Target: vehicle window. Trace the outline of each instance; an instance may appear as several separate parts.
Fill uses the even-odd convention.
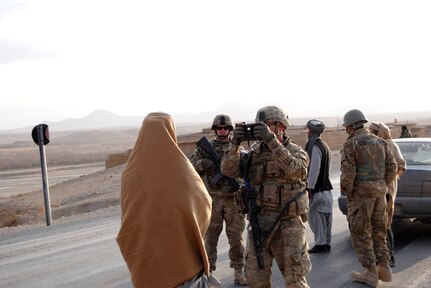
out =
[[[397,143],[407,164],[426,165],[431,165],[431,143]]]

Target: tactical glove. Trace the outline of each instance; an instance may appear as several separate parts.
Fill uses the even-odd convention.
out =
[[[254,135],[262,139],[264,143],[268,143],[270,141],[275,138],[275,137],[274,133],[270,130],[269,126],[262,122],[257,122],[254,128]]]
[[[233,136],[232,143],[236,145],[240,145],[242,141],[242,140],[245,136],[245,134],[244,127],[235,127],[235,129],[233,131]]]
[[[213,161],[212,161],[208,159],[201,159],[200,162],[200,164],[204,170],[208,170],[214,167],[214,165]]]

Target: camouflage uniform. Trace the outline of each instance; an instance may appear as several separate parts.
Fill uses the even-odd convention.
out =
[[[281,211],[285,203],[306,188],[306,183],[308,160],[306,153],[301,147],[291,142],[287,137],[282,144],[275,138],[264,145],[261,141],[252,146],[250,153],[240,153],[240,146],[232,143],[222,160],[221,170],[223,174],[233,177],[240,177],[240,159],[252,154],[249,177],[251,186],[258,192],[258,204],[261,208],[258,216],[258,220],[261,230],[268,231]],[[251,232],[249,228],[249,244],[247,248],[246,261],[246,274],[249,287],[272,287],[270,282],[272,261],[274,258],[285,279],[286,287],[309,287],[304,276],[311,270],[311,264],[308,252],[308,245],[305,239],[305,227],[303,220],[308,209],[308,198],[305,194],[290,204],[290,209],[275,228],[272,236],[263,250],[265,268],[261,270],[257,267],[255,251],[251,238]]]
[[[348,208],[348,212],[347,216],[351,235],[352,243],[359,261],[363,267],[368,267],[381,261],[385,262],[389,261],[389,253],[386,241],[386,202],[385,195],[387,191],[387,184],[391,183],[395,177],[397,167],[392,155],[385,140],[373,135],[366,128],[360,128],[352,132],[347,139],[341,151],[341,173],[340,183],[341,189],[347,194]]]
[[[205,244],[210,264],[210,271],[216,270],[217,250],[217,245],[219,237],[223,229],[223,221],[226,221],[226,233],[230,246],[229,253],[230,267],[236,269],[243,269],[244,265],[244,248],[242,234],[245,227],[245,216],[239,210],[234,201],[234,191],[227,177],[223,177],[216,185],[212,180],[217,171],[213,168],[205,170],[201,164],[203,159],[210,159],[208,154],[201,150],[198,146],[191,158],[191,161],[197,171],[201,176],[212,198],[212,211],[210,224],[205,236]],[[229,146],[229,142],[221,142],[214,139],[211,143],[214,149],[221,158]]]

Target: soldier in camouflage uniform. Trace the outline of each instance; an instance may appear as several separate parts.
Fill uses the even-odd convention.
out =
[[[257,203],[260,209],[257,215],[259,226],[263,235],[265,235],[278,217],[286,203],[298,195],[298,198],[289,205],[289,209],[284,213],[263,249],[264,268],[260,270],[257,264],[256,251],[252,239],[252,232],[249,226],[248,232],[249,236],[246,257],[246,275],[249,287],[271,287],[271,269],[274,258],[284,278],[286,287],[309,287],[305,277],[311,269],[311,264],[308,252],[308,245],[305,239],[305,224],[308,207],[308,198],[306,194],[307,168],[310,161],[305,151],[286,136],[286,128],[288,124],[288,118],[281,108],[274,106],[267,106],[258,110],[253,134],[261,140],[252,145],[247,153],[241,151],[240,144],[245,136],[244,128],[235,127],[233,139],[228,152],[223,156],[221,169],[223,174],[233,177],[244,177],[241,173],[241,165],[243,158],[248,158],[249,166],[249,178],[251,187],[257,191]]]
[[[344,116],[343,125],[349,135],[341,151],[341,168],[340,189],[347,195],[347,217],[353,246],[359,261],[366,270],[362,273],[352,272],[351,277],[356,281],[363,282],[372,287],[376,287],[379,279],[383,281],[388,282],[392,280],[392,272],[389,266],[389,253],[386,240],[386,199],[387,185],[394,180],[397,170],[397,165],[385,140],[370,133],[368,129],[364,128],[364,124],[369,121],[360,110],[354,109],[347,112]]]
[[[197,171],[201,176],[212,198],[212,212],[210,225],[205,236],[205,244],[210,264],[210,272],[216,271],[217,249],[218,240],[223,228],[223,220],[226,224],[226,233],[230,246],[229,253],[230,263],[230,267],[234,269],[234,284],[246,285],[247,282],[243,272],[244,264],[244,249],[242,233],[245,227],[245,215],[240,212],[234,200],[234,194],[235,190],[230,183],[228,177],[223,177],[215,184],[213,178],[217,173],[214,164],[207,153],[203,151],[200,147],[197,147],[194,153],[191,157],[191,161]],[[230,141],[230,134],[233,129],[231,118],[227,115],[222,114],[215,116],[211,129],[215,131],[215,138],[210,142],[221,159],[225,151],[228,149]],[[215,284],[220,284],[213,276],[209,281]]]

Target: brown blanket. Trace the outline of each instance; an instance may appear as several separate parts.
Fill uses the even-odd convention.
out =
[[[175,128],[172,117],[167,113],[149,113],[143,123],[133,150],[122,175],[121,188],[121,210],[122,216],[121,227],[117,238],[117,242],[130,272],[134,287],[175,287],[188,280],[203,269],[209,275],[209,266],[204,244],[203,237],[209,224],[211,209],[211,199],[201,179],[187,158],[179,148],[177,142]]]

